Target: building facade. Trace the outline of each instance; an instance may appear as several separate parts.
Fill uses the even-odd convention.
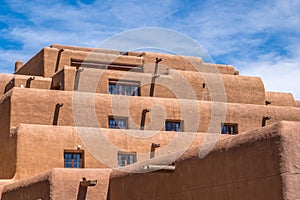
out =
[[[145,199],[153,199],[153,193],[162,194],[161,186],[156,188],[146,187],[149,191],[133,196],[133,192],[120,190],[127,180],[137,187],[145,180],[150,182],[154,179],[166,179],[172,186],[172,181],[161,175],[155,173],[134,175],[127,179],[128,173],[140,169],[139,163],[150,162],[172,166],[178,162],[189,163],[192,168],[198,165],[187,159],[196,155],[190,151],[213,142],[208,149],[212,152],[208,157],[212,154],[220,164],[226,157],[215,148],[237,149],[248,139],[255,142],[255,138],[271,137],[269,131],[279,132],[278,123],[285,120],[284,127],[290,124],[298,131],[300,118],[300,104],[290,93],[272,92],[265,91],[264,85],[260,77],[241,76],[234,66],[205,63],[201,58],[148,52],[125,52],[58,45],[44,48],[24,64],[20,61],[15,62],[15,74],[0,74],[0,81],[0,161],[0,172],[2,199],[21,198],[22,194],[28,194],[28,200],[36,192],[35,198],[61,199],[71,198],[73,193],[58,186],[67,180],[74,185],[84,182],[80,177],[91,175],[103,183],[102,188],[88,194],[79,188],[75,192],[77,199],[84,193],[89,200],[94,198],[129,199],[143,199],[142,194],[146,194]],[[199,184],[192,177],[193,171],[187,170],[185,181],[179,184],[179,188],[165,189],[172,194],[181,191],[180,187],[191,187],[184,184]],[[276,141],[271,139],[257,145],[272,153],[278,150],[271,145]],[[269,161],[265,161],[260,157],[261,169],[277,169],[275,165],[269,166],[275,159],[268,156]],[[215,164],[205,158],[199,161],[208,168],[198,169],[204,171]],[[221,191],[224,193],[235,190],[215,187],[211,192],[215,194]],[[246,157],[255,151],[254,145],[243,151]],[[194,194],[186,193],[188,199],[193,199],[202,194],[199,190]],[[262,171],[261,176],[271,176],[273,172]],[[164,194],[154,199],[175,198]],[[49,178],[49,177],[67,176],[66,180]],[[212,197],[207,194],[206,199],[224,199],[217,196]],[[245,190],[235,195],[236,199],[240,198]],[[233,145],[228,141],[239,140]],[[60,198],[62,193],[71,195]],[[258,193],[258,199],[266,197]],[[229,199],[234,199],[232,195],[226,194]],[[264,131],[255,131],[265,126]],[[248,162],[259,162],[251,158]],[[276,184],[270,191],[278,189]],[[130,171],[121,172],[124,167]],[[186,175],[180,170],[179,176]],[[61,168],[80,168],[70,170]],[[200,174],[198,178],[207,178]],[[214,185],[219,181],[208,183]],[[253,188],[248,192],[257,190]]]

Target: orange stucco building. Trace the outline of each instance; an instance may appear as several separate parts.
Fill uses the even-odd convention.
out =
[[[44,48],[24,64],[20,61],[16,62],[14,74],[0,74],[0,193],[3,199],[200,199],[281,199],[295,199],[300,198],[299,160],[300,104],[290,93],[267,92],[260,77],[241,76],[234,66],[205,63],[201,58],[148,52],[128,52],[57,45]]]

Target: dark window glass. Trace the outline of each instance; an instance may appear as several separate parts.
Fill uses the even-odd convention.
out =
[[[109,120],[109,128],[118,129],[127,129],[127,118],[114,117],[110,117]]]
[[[136,153],[129,153],[123,152],[119,152],[118,155],[118,166],[125,166],[133,163],[136,162]]]
[[[174,131],[178,132],[181,131],[181,122],[175,121],[166,121],[165,124],[165,130],[168,131]]]
[[[140,84],[136,82],[126,81],[110,80],[109,83],[109,94],[123,95],[134,96],[139,96],[139,86]]]
[[[77,152],[73,151],[75,152],[65,152],[64,155],[64,167],[67,168],[82,168],[83,166],[83,152]]]
[[[221,134],[225,134],[234,135],[238,133],[237,124],[228,124],[224,123],[223,125],[222,123],[222,127]]]

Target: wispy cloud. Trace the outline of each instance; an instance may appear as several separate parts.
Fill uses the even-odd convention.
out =
[[[289,0],[245,1],[232,0],[228,1],[217,0],[188,2],[182,1],[138,1],[134,0],[122,1],[82,1],[78,0],[60,1],[54,0],[50,2],[37,0],[24,3],[16,0],[10,0],[3,3],[0,7],[1,12],[0,17],[0,72],[12,72],[15,59],[27,60],[40,49],[53,43],[59,43],[69,45],[96,46],[104,40],[120,32],[139,27],[159,27],[172,29],[187,35],[203,46],[216,62],[226,63],[234,65],[245,75],[257,75],[262,76],[268,90],[277,90],[292,91],[296,97],[300,100],[300,88],[295,87],[297,81],[296,77],[299,71],[300,43],[300,1]],[[282,84],[277,84],[279,79]],[[178,43],[173,46],[183,44]]]

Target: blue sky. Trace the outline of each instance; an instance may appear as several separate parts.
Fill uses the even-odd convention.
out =
[[[169,0],[161,1],[134,1],[130,0],[124,1],[103,1],[99,0],[89,1],[78,0],[58,1],[54,0],[44,1],[33,0],[25,2],[18,0],[0,1],[0,73],[13,73],[14,62],[19,59],[26,61],[42,48],[54,44],[95,47],[102,41],[118,33],[140,27],[157,27],[175,30],[191,38],[204,47],[216,63],[224,63],[233,65],[239,70],[241,75],[252,75],[262,77],[267,91],[275,91],[292,92],[296,98],[300,100],[300,1],[294,0],[237,1],[223,0],[191,1],[173,1]]]

